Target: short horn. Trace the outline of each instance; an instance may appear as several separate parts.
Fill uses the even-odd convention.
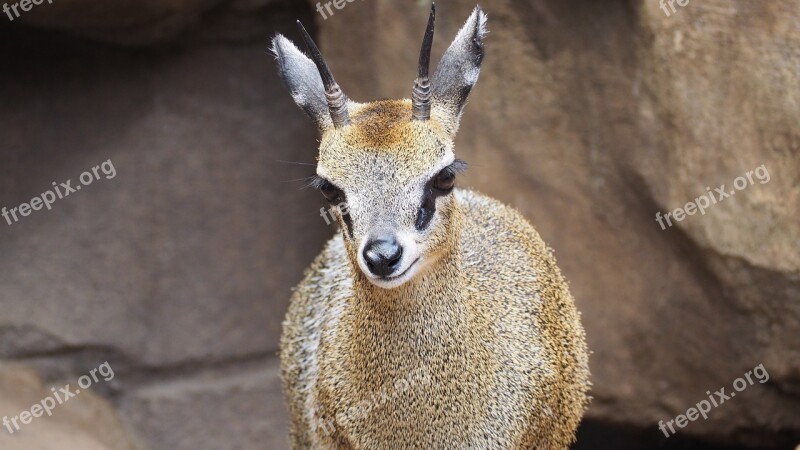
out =
[[[330,70],[324,60],[319,49],[300,21],[298,19],[297,24],[300,30],[311,57],[318,70],[323,82],[326,97],[331,117],[335,128],[339,128],[350,124],[349,113],[347,107],[348,99],[334,79]]]
[[[416,120],[426,121],[430,119],[432,91],[429,79],[429,73],[430,59],[434,33],[435,13],[435,4],[432,4],[431,11],[423,41],[419,59],[418,76],[414,84],[412,95],[412,117]]]

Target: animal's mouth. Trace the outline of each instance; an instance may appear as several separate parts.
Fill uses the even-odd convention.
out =
[[[411,263],[403,272],[397,275],[396,275],[385,277],[380,278],[381,281],[391,282],[401,278],[407,274],[420,260],[420,257],[419,257]]]
[[[410,232],[401,231],[394,233],[397,244],[401,250],[392,252],[401,254],[392,256],[401,260],[390,265],[391,269],[387,267],[378,267],[383,270],[373,270],[368,261],[365,249],[369,240],[365,239],[359,247],[357,258],[357,263],[362,273],[371,284],[383,289],[393,289],[403,285],[414,277],[426,263],[426,257]]]

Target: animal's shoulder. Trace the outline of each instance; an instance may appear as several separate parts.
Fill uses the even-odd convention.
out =
[[[542,283],[559,284],[563,281],[551,249],[547,246],[533,227],[518,211],[478,192],[467,190],[457,190],[456,195],[465,216],[460,242],[462,264],[466,272],[472,277],[490,283],[495,286],[502,285],[527,291],[539,291]]]
[[[530,223],[516,210],[494,199],[480,193],[470,190],[456,190],[456,196],[464,213],[465,221],[461,236],[461,247],[466,253],[476,249],[482,249],[492,256],[505,259],[506,255],[518,257],[526,255],[538,257],[543,253],[549,253],[549,250],[539,235]]]

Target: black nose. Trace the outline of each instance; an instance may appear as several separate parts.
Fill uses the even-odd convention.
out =
[[[382,236],[368,242],[364,249],[363,254],[364,259],[368,268],[372,274],[383,277],[387,277],[398,269],[402,255],[402,248],[394,236]]]

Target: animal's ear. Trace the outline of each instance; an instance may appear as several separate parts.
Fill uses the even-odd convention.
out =
[[[289,40],[282,35],[278,34],[273,38],[271,49],[277,60],[279,69],[279,74],[288,88],[296,104],[302,108],[308,116],[312,118],[320,129],[327,129],[333,125],[326,97],[324,85],[320,74],[314,62],[301,51]]]
[[[434,103],[440,107],[444,107],[453,120],[457,123],[472,88],[478,79],[484,55],[484,48],[483,39],[487,32],[486,26],[487,16],[479,6],[475,9],[443,56],[431,81],[433,91]]]

